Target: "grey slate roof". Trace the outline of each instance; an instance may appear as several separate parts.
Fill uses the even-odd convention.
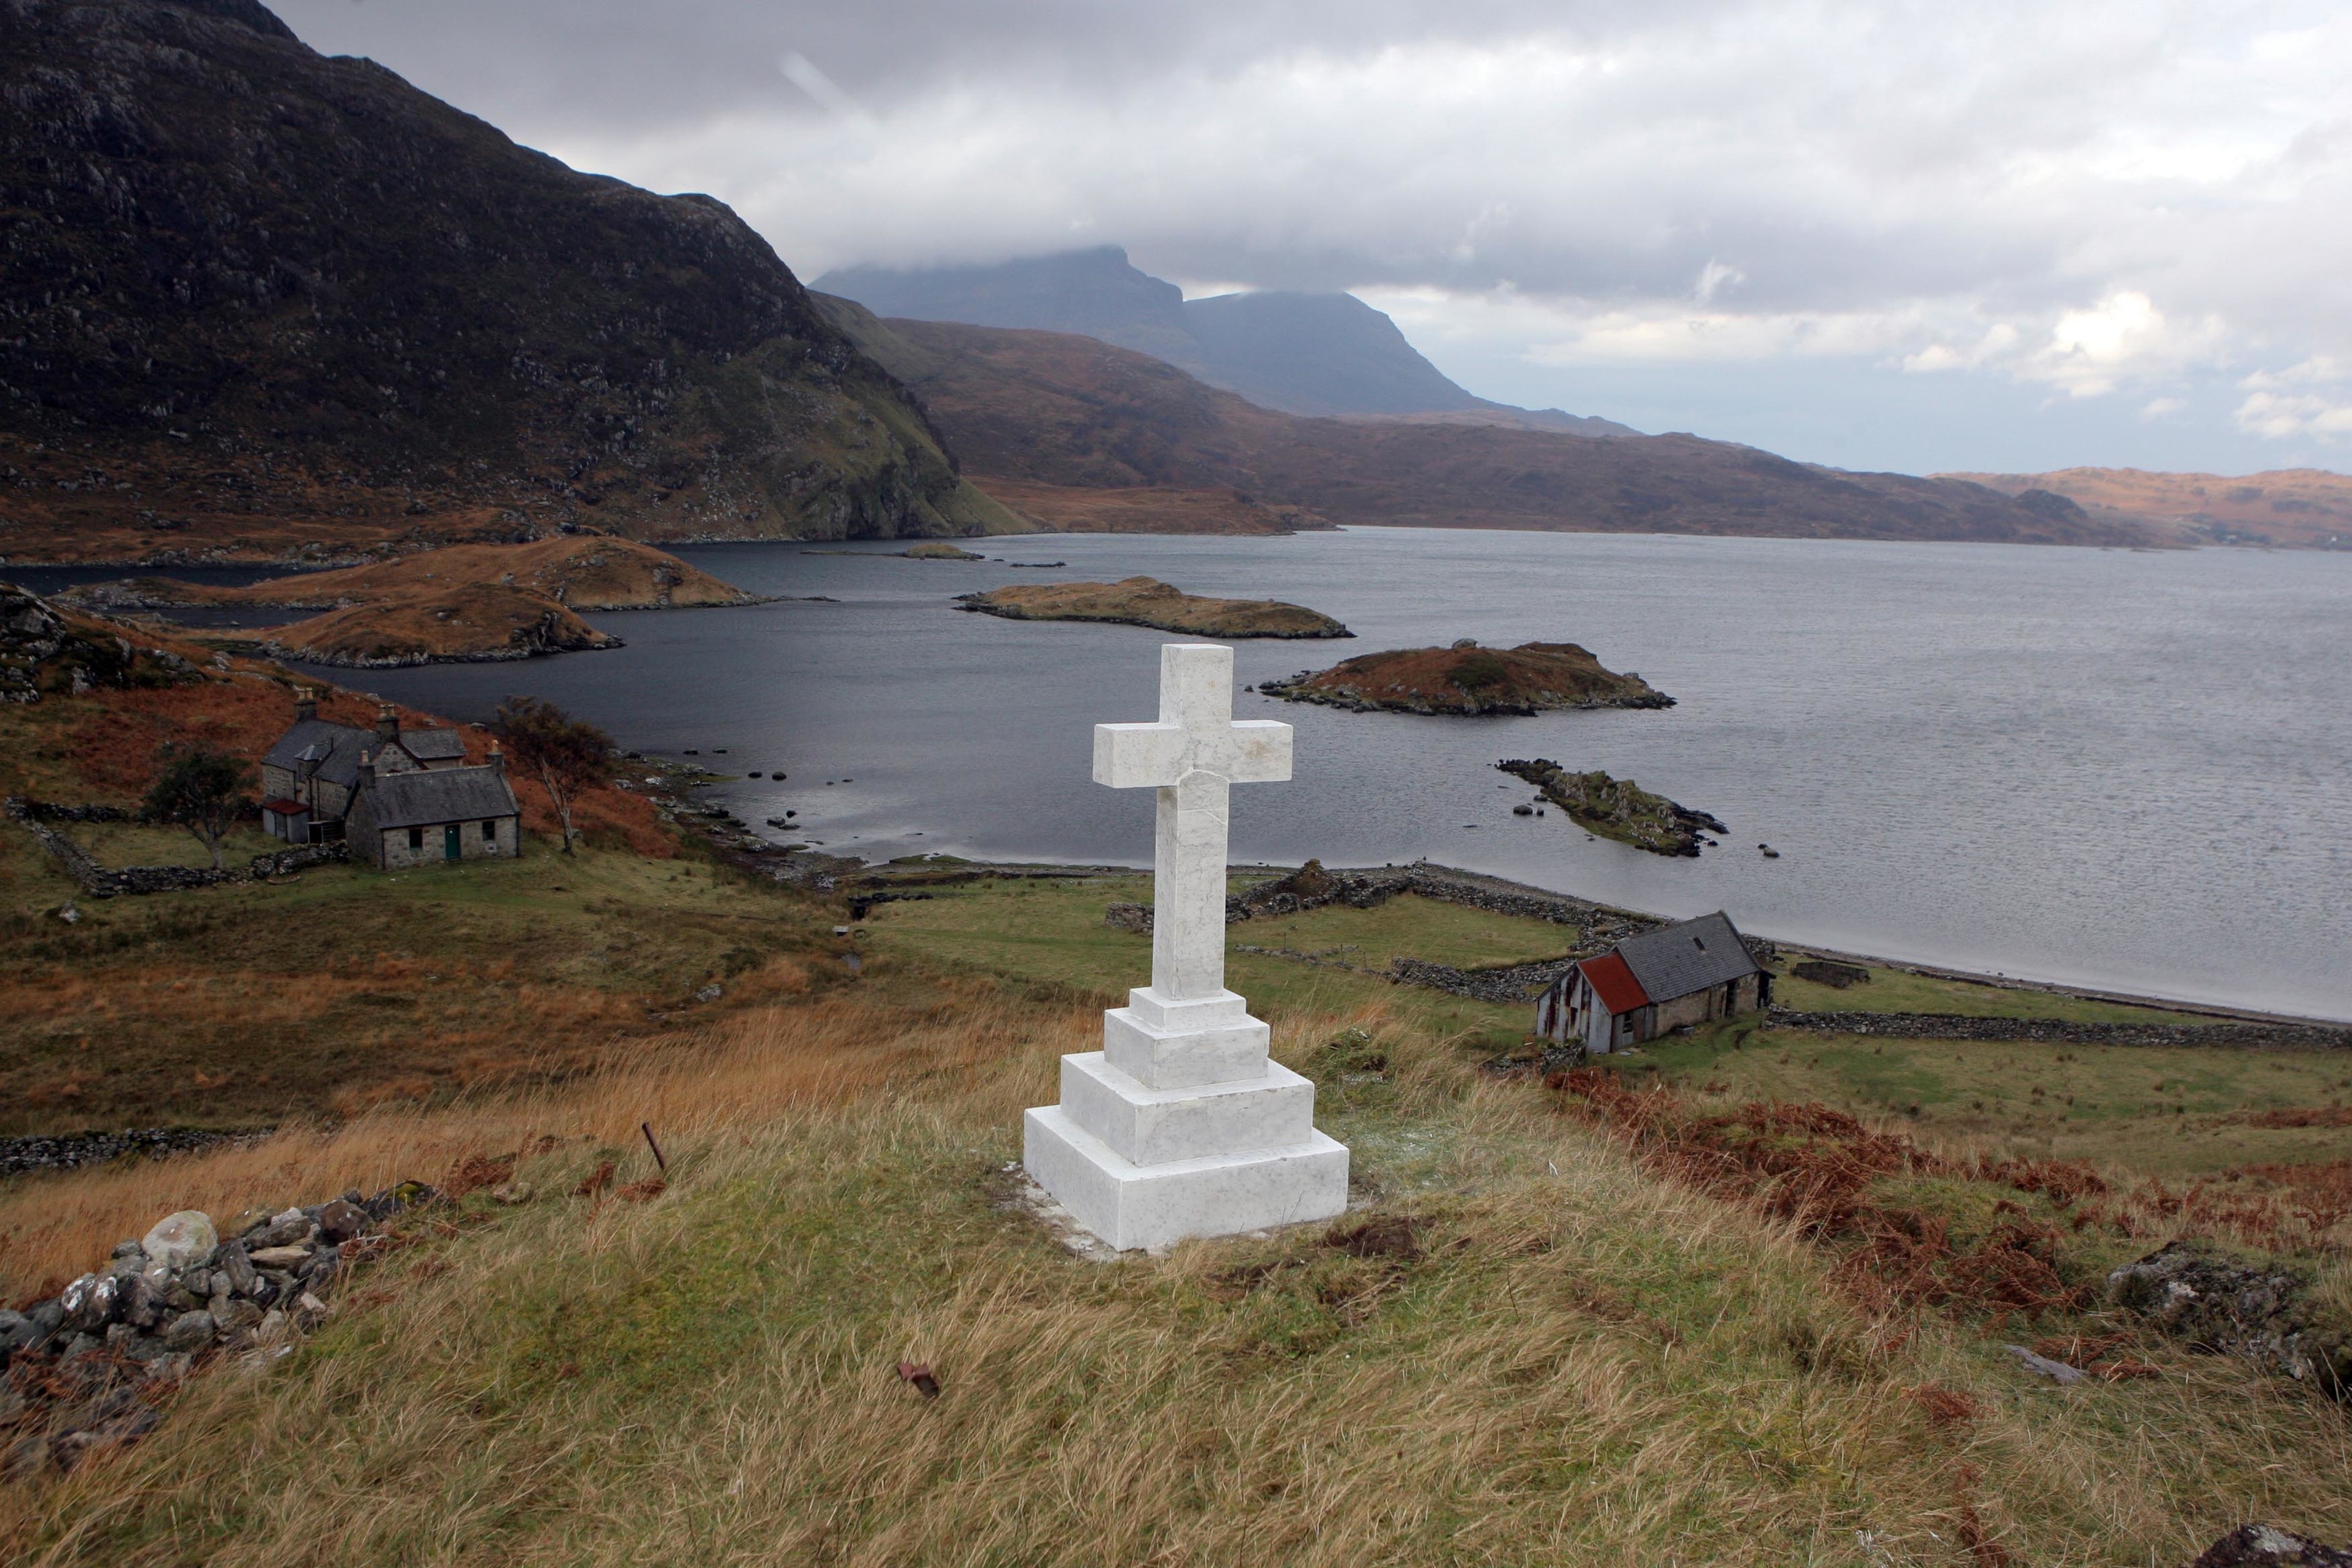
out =
[[[270,750],[266,758],[267,764],[299,772],[304,749],[316,747],[320,759],[319,776],[348,789],[355,784],[360,755],[382,750],[383,743],[375,731],[313,719],[297,721]],[[402,730],[396,742],[419,763],[460,759],[465,755],[462,736],[453,729]]]
[[[366,794],[374,826],[380,829],[437,826],[517,815],[519,807],[503,772],[492,766],[414,771],[378,775]]]
[[[1661,1003],[1759,972],[1759,968],[1727,914],[1721,911],[1623,940],[1615,948],[1653,1003]]]
[[[299,772],[304,750],[314,748],[320,760],[318,776],[349,789],[355,782],[360,754],[376,743],[374,731],[314,719],[296,721],[272,748],[265,759],[268,765]]]
[[[466,754],[462,736],[454,729],[434,729],[415,730],[403,729],[396,739],[401,747],[420,763],[461,759]]]

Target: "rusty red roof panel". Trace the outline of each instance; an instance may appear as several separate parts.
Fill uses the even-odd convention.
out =
[[[1623,959],[1612,952],[1597,958],[1582,961],[1580,967],[1602,1004],[1612,1016],[1629,1013],[1649,1004],[1650,998]]]

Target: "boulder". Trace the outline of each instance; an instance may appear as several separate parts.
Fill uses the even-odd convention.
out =
[[[164,1330],[161,1338],[170,1350],[193,1353],[208,1344],[217,1331],[216,1321],[209,1310],[189,1311],[173,1320]]]
[[[2268,1525],[2246,1525],[2218,1541],[2196,1560],[2191,1568],[2352,1568],[2352,1552],[2336,1550]]]
[[[216,1278],[225,1275],[231,1292],[237,1295],[250,1294],[257,1278],[243,1241],[231,1241],[221,1246],[216,1258]]]
[[[211,1216],[202,1211],[185,1210],[166,1216],[152,1226],[139,1245],[145,1257],[174,1271],[208,1263],[220,1239]]]
[[[263,1309],[252,1301],[239,1299],[230,1300],[225,1308],[212,1315],[215,1321],[215,1332],[226,1335],[257,1325],[264,1318]]]
[[[323,1206],[317,1220],[319,1229],[325,1241],[338,1245],[357,1236],[366,1229],[371,1222],[365,1211],[351,1199],[346,1197],[337,1199]]]

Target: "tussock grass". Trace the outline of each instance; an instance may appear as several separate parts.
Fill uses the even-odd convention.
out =
[[[1995,1348],[1944,1316],[1863,1311],[1792,1228],[1651,1175],[1538,1091],[1476,1075],[1454,1045],[1379,1006],[1282,1021],[1277,1053],[1322,1085],[1323,1123],[1354,1148],[1360,1210],[1346,1222],[1097,1263],[1073,1255],[1013,1202],[1018,1110],[1051,1097],[1055,1056],[1092,1043],[1091,1011],[1018,1005],[976,983],[921,1010],[845,996],[746,1015],[656,1061],[624,1062],[571,1089],[357,1121],[338,1137],[50,1183],[82,1205],[91,1239],[205,1193],[226,1204],[289,1174],[332,1187],[367,1173],[564,1138],[520,1169],[547,1196],[376,1267],[319,1338],[268,1374],[203,1379],[145,1444],[32,1488],[0,1489],[0,1557],[17,1563],[2142,1563],[2181,1562],[2248,1517],[2352,1535],[2352,1443],[2342,1411],[2226,1362],[2168,1355],[2159,1379],[2063,1389],[2025,1380]],[[643,1205],[561,1196],[653,1119],[673,1157],[669,1190]],[[895,1377],[898,1360],[930,1362],[943,1391],[929,1402]]]

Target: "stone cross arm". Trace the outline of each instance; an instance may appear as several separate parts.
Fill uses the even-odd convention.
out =
[[[1111,787],[1152,787],[1158,790],[1155,868],[1154,972],[1149,1004],[1228,1000],[1222,984],[1230,784],[1286,781],[1292,774],[1292,729],[1286,723],[1232,719],[1233,651],[1223,646],[1169,644],[1162,647],[1160,720],[1153,723],[1098,724],[1095,730],[1093,777]]]
[[[1292,777],[1292,728],[1279,721],[1232,720],[1232,650],[1222,646],[1163,644],[1160,720],[1146,723],[1106,723],[1095,725],[1093,779],[1112,787],[1171,787],[1194,773],[1208,773],[1230,783],[1283,782]]]

